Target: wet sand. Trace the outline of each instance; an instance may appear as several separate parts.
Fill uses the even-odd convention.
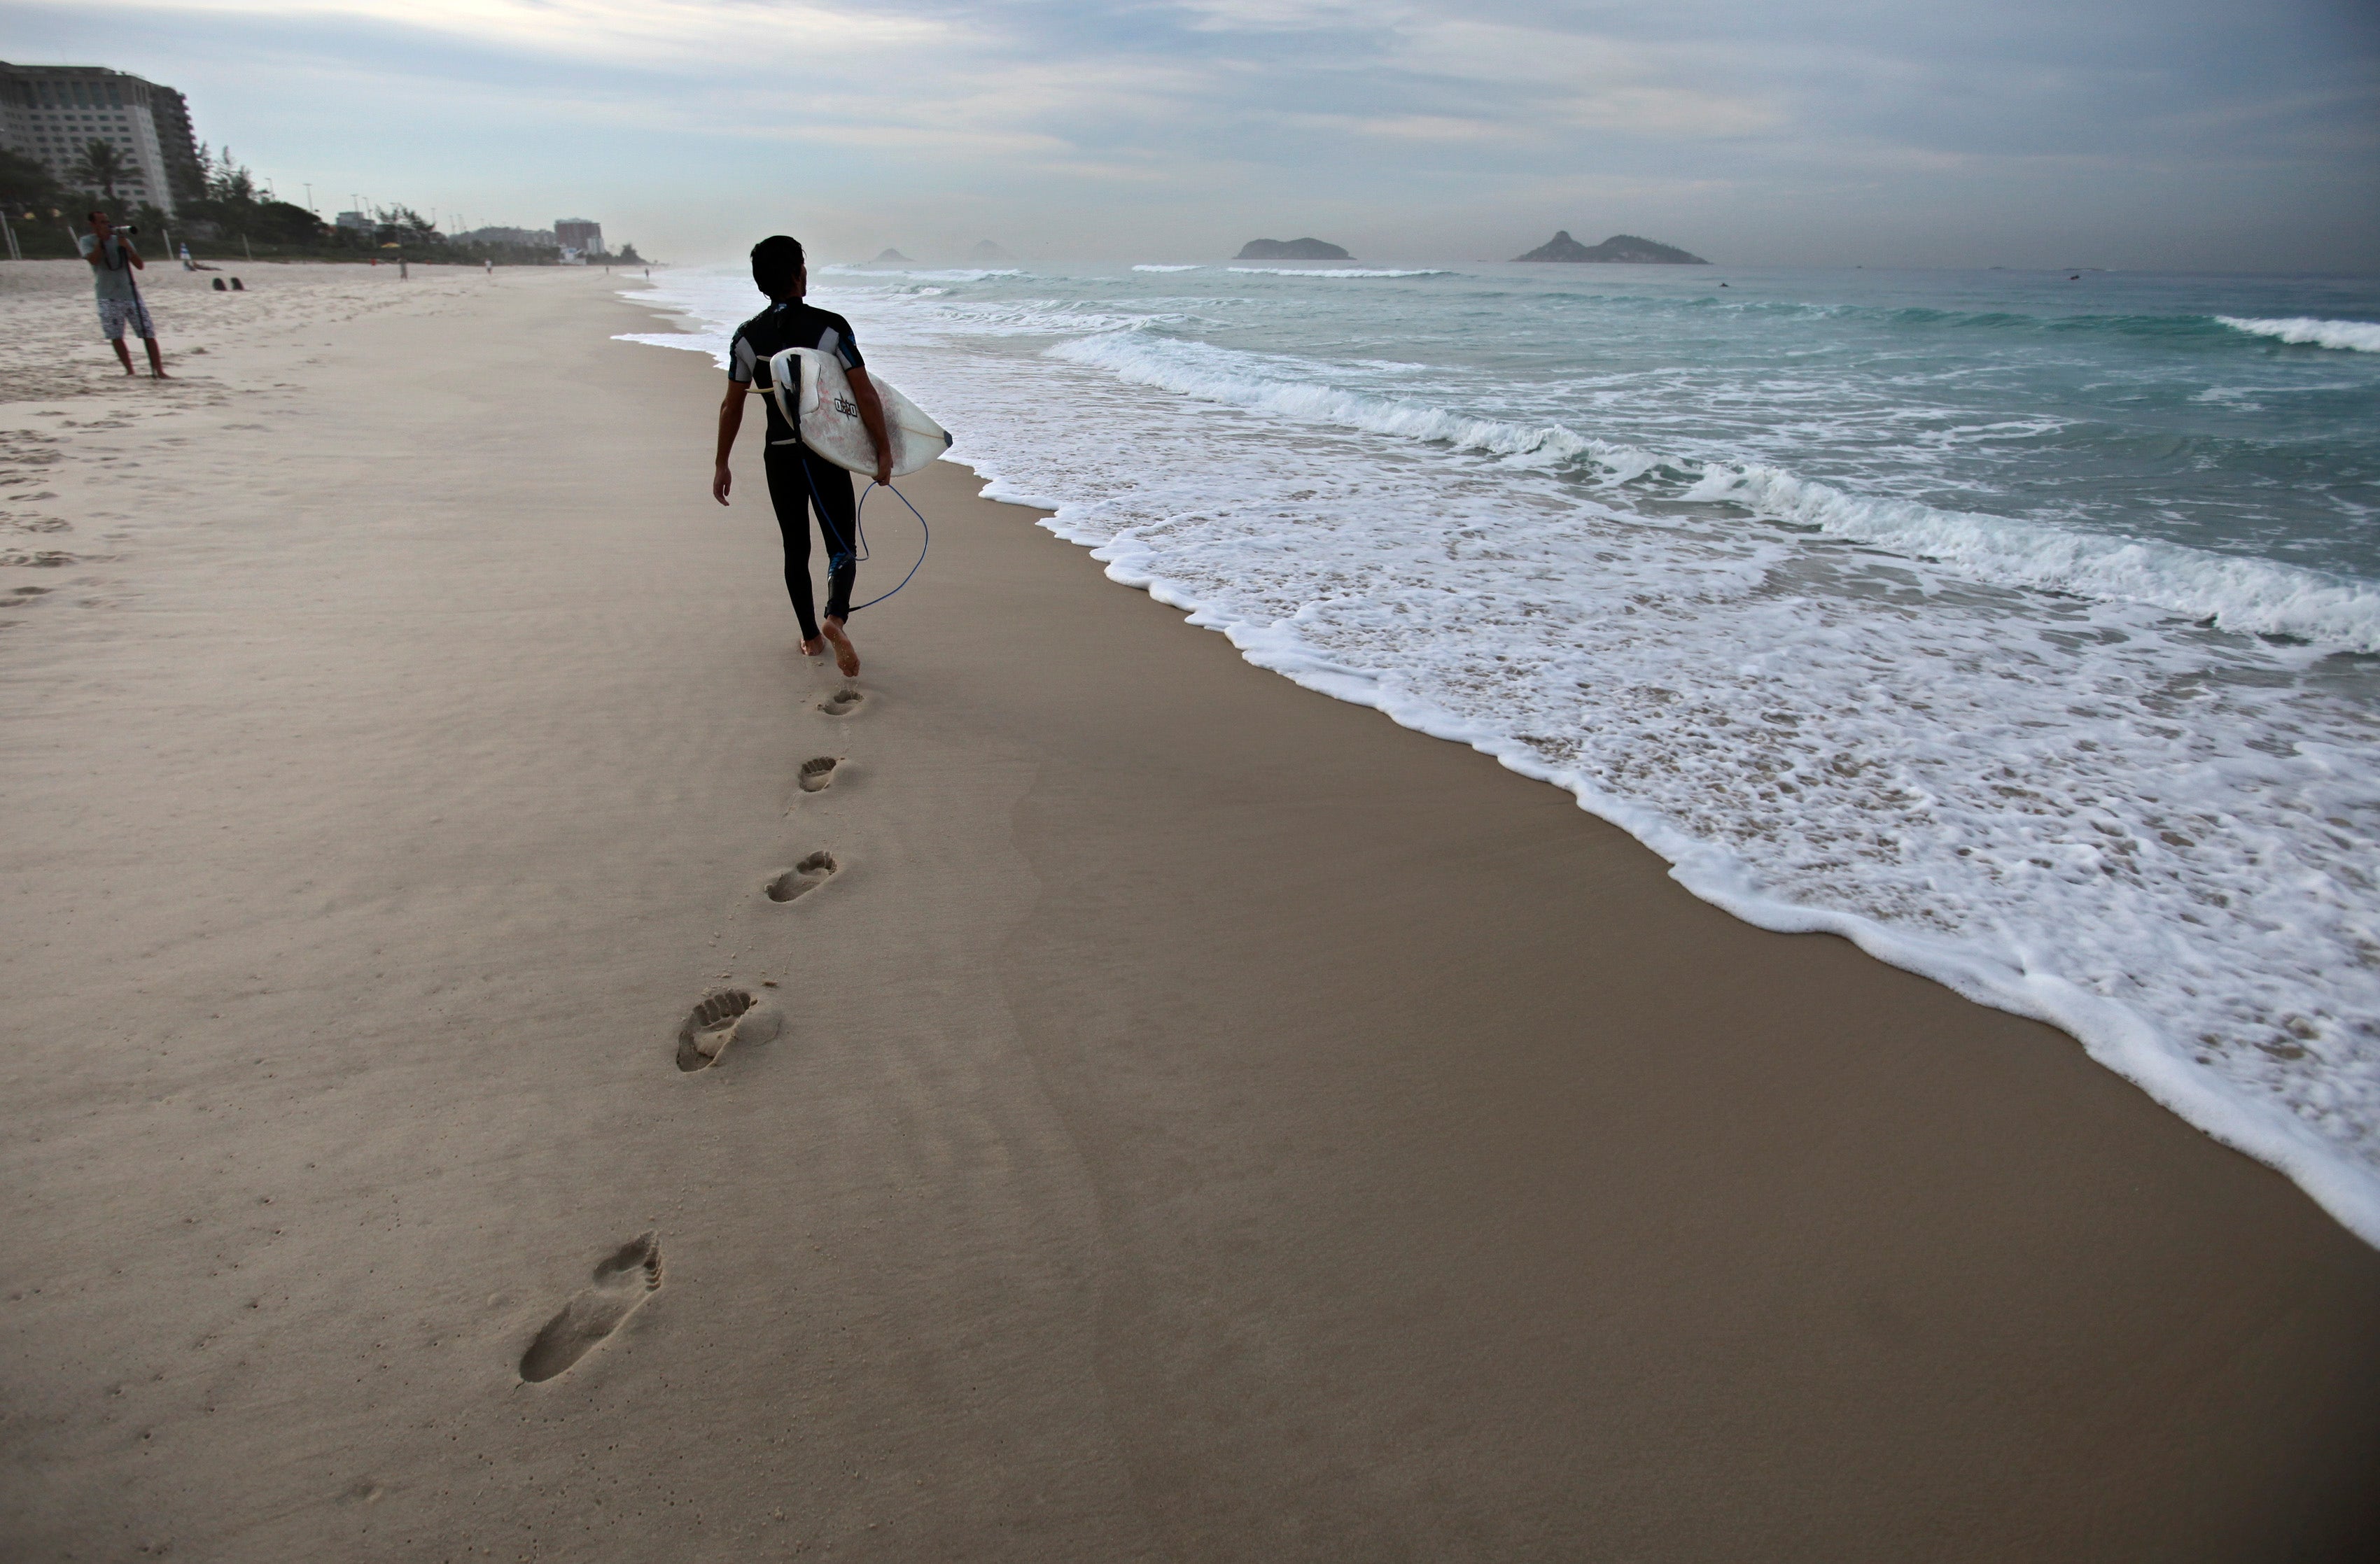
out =
[[[33,267],[0,269],[16,400],[0,404],[0,549],[71,556],[0,570],[0,991],[8,995],[0,1522],[17,1558],[274,1559],[2350,1559],[2380,1540],[2380,1261],[2285,1181],[2175,1121],[2053,1030],[1978,1007],[1828,938],[1765,934],[1687,897],[1653,856],[1548,787],[1257,670],[943,464],[903,484],[937,527],[917,581],[856,622],[862,700],[837,715],[832,669],[797,656],[750,429],[730,511],[703,492],[719,375],[702,358],[606,340],[651,324],[595,274],[257,268],[238,309],[159,286],[166,345],[208,346],[176,389],[115,382],[83,297]],[[898,578],[914,535],[882,521],[861,596]],[[758,1001],[709,1068],[679,1066],[728,1009]]]

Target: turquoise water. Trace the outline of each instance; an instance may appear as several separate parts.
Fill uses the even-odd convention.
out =
[[[2380,321],[2380,286],[2370,281],[2125,277],[2107,273],[1949,273],[1665,271],[1501,267],[1319,289],[1314,281],[1205,269],[1083,292],[1090,306],[1144,303],[1161,279],[1164,307],[1193,318],[1151,327],[1150,339],[1308,361],[1331,382],[1427,401],[1513,425],[1552,425],[1695,462],[1761,463],[1857,494],[2164,540],[2204,549],[2375,577],[2380,565],[2380,324],[2363,353],[2289,345],[2223,324],[2223,319]]]
[[[2369,280],[1621,267],[1255,268],[1149,265],[976,272],[821,268],[813,297],[849,316],[873,364],[948,424],[994,494],[1044,506],[1120,578],[1191,610],[1262,666],[1543,777],[1659,851],[1693,891],[1768,927],[1832,930],[1985,1001],[2052,1021],[2191,1121],[2288,1170],[2358,1231],[2380,1243],[2380,285]],[[697,329],[641,339],[714,352],[757,300],[736,274],[674,275],[662,294]],[[916,546],[885,523],[879,558]]]

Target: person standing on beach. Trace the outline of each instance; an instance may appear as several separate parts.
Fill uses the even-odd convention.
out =
[[[857,674],[860,661],[844,627],[856,578],[855,506],[849,472],[812,452],[784,418],[773,396],[762,395],[768,427],[764,460],[771,498],[783,539],[785,582],[802,633],[801,651],[815,656],[832,642],[838,668],[846,677]],[[728,463],[748,394],[770,392],[769,361],[785,348],[810,348],[832,355],[843,366],[877,454],[876,482],[889,485],[892,450],[881,405],[845,319],[804,303],[808,282],[805,253],[798,241],[783,235],[764,238],[750,251],[754,283],[772,302],[736,330],[732,342],[728,391],[721,406],[711,491],[720,505],[728,505],[733,476]],[[829,592],[822,621],[814,616],[808,515],[814,506],[829,554]]]
[[[143,342],[153,379],[167,379],[152,321],[132,274],[146,266],[128,235],[115,231],[107,214],[93,211],[87,215],[92,232],[77,239],[81,254],[93,270],[98,311],[103,330],[128,376],[138,375],[123,335],[129,325]]]

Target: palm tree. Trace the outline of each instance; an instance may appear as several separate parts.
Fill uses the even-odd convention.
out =
[[[120,150],[107,140],[92,139],[87,143],[79,161],[67,168],[67,176],[89,188],[103,188],[111,205],[117,200],[116,182],[131,172]]]

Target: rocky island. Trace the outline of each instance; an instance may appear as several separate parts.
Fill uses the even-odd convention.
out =
[[[873,264],[897,263],[902,264],[913,263],[909,258],[903,254],[896,249],[888,248],[874,259]]]
[[[1343,248],[1315,238],[1307,237],[1290,241],[1261,238],[1249,241],[1234,259],[1241,260],[1306,261],[1342,261],[1353,259]]]
[[[1514,260],[1526,262],[1593,262],[1686,264],[1710,264],[1704,259],[1676,248],[1633,236],[1617,234],[1596,247],[1582,246],[1566,231],[1560,231],[1546,244]]]

